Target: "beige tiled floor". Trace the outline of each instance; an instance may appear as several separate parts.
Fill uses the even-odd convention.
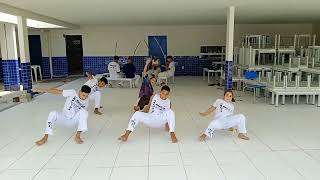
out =
[[[301,103],[297,105],[288,104],[277,108],[271,105],[262,98],[255,104],[252,103],[252,94],[239,92],[237,94],[241,100],[236,103],[236,111],[246,114],[250,141],[243,141],[225,131],[218,131],[213,139],[206,142],[198,142],[197,138],[201,131],[205,129],[212,118],[202,118],[198,116],[198,112],[208,107],[213,100],[221,96],[222,92],[215,87],[208,87],[201,77],[176,77],[176,84],[171,84],[173,109],[176,113],[178,144],[172,144],[167,133],[160,129],[150,129],[140,125],[125,144],[117,141],[117,137],[125,130],[129,118],[132,113],[131,108],[136,99],[138,89],[124,89],[116,88],[103,90],[103,116],[93,115],[91,107],[89,121],[89,131],[83,135],[85,143],[81,145],[75,144],[73,140],[74,130],[70,129],[57,128],[47,144],[41,147],[34,146],[34,142],[42,136],[45,123],[48,113],[53,110],[60,110],[65,102],[62,96],[44,94],[37,97],[31,102],[13,107],[0,113],[0,180],[29,179],[43,180],[58,179],[104,179],[119,180],[128,179],[171,180],[240,179],[247,180],[270,179],[274,180],[295,179],[320,179],[320,109],[315,106]],[[79,88],[86,79],[81,79],[65,84],[62,88]]]

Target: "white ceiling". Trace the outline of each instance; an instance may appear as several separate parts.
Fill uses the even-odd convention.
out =
[[[50,0],[0,0],[3,3],[71,23],[81,25],[88,25],[92,24],[103,25],[164,25],[187,24],[224,24],[226,21],[226,8],[231,5],[235,5],[235,19],[236,23],[315,23],[320,22],[320,0]]]

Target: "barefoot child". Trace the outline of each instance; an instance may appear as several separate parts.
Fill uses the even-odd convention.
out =
[[[52,130],[55,125],[60,125],[71,128],[77,127],[77,132],[75,138],[76,144],[82,144],[83,142],[80,136],[81,132],[87,131],[87,122],[88,114],[87,110],[88,104],[88,97],[92,89],[87,85],[83,85],[79,93],[72,89],[68,90],[50,89],[36,89],[32,91],[37,92],[43,93],[45,92],[53,94],[61,94],[67,98],[64,107],[63,112],[58,112],[54,111],[50,112],[47,121],[46,125],[45,134],[43,138],[35,143],[40,146],[47,142],[48,138],[48,135],[52,135]]]
[[[207,111],[202,113],[198,113],[202,116],[206,116],[213,112],[215,112],[214,119],[209,125],[205,132],[199,137],[200,141],[204,141],[207,136],[211,138],[212,138],[214,131],[220,129],[227,129],[232,128],[236,126],[239,133],[238,137],[245,140],[249,140],[249,139],[246,135],[245,118],[246,117],[242,114],[233,115],[234,111],[234,105],[231,103],[234,102],[233,92],[230,90],[226,90],[228,91],[225,91],[223,100],[221,99],[217,99],[214,103]]]
[[[161,89],[160,94],[153,95],[150,99],[149,104],[145,106],[143,110],[135,112],[129,121],[128,127],[124,135],[123,135],[118,139],[126,142],[130,134],[134,129],[140,122],[144,124],[149,127],[155,128],[159,128],[163,127],[167,129],[166,130],[170,132],[172,142],[175,143],[178,141],[175,134],[175,115],[173,111],[171,109],[171,103],[169,98],[168,97],[170,92],[170,88],[167,86],[163,86]]]
[[[91,92],[88,99],[96,101],[95,102],[95,108],[94,113],[98,115],[103,115],[101,114],[103,113],[99,112],[99,108],[101,108],[101,88],[106,87],[107,83],[108,85],[108,80],[104,77],[103,77],[98,80],[91,74],[90,73],[86,73],[89,79],[84,85],[86,85],[90,87],[91,88]]]
[[[151,61],[151,58],[147,58],[146,63],[144,67],[143,74],[143,80],[139,93],[139,98],[136,105],[134,106],[134,110],[136,111],[141,110],[145,107],[144,106],[148,104],[150,102],[145,103],[147,99],[150,99],[154,92],[153,86],[155,86],[157,82],[156,83],[156,79],[154,75],[151,75],[150,79],[149,80],[147,70],[149,65]],[[139,105],[140,103],[140,107]],[[141,99],[142,98],[144,99]]]

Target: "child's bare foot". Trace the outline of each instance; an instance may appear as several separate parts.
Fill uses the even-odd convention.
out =
[[[75,139],[74,139],[77,144],[82,144],[83,142],[83,141],[80,136],[81,135],[81,131],[77,131],[76,136],[75,134]]]
[[[39,147],[40,146],[46,143],[48,139],[48,135],[46,134],[43,138],[38,141],[36,141],[36,143]]]
[[[84,141],[79,137],[81,136],[76,136],[75,139],[74,139],[77,144],[82,144]]]
[[[165,131],[167,132],[171,131],[170,130],[168,123],[166,123],[165,126]]]
[[[202,134],[199,138],[199,141],[205,141],[205,140],[207,136],[206,134]]]
[[[118,138],[118,140],[120,140],[124,142],[126,142],[131,132],[132,131],[127,130],[125,134]]]
[[[174,132],[171,132],[170,134],[172,142],[173,143],[177,143],[178,141],[178,140]]]
[[[238,134],[238,138],[245,140],[249,140],[250,138],[245,135],[246,134],[240,133]]]
[[[117,139],[120,140],[124,142],[126,142],[128,138],[128,136],[124,135],[121,136]]]
[[[98,109],[99,108],[95,108],[94,113],[98,115],[102,115],[101,111],[100,113]]]

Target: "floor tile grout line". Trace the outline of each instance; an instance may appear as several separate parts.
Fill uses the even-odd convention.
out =
[[[73,133],[58,149],[57,150],[49,159],[39,170],[32,178],[32,180],[40,173],[49,162],[51,160],[52,160],[55,155],[57,155],[58,151],[60,151],[65,144],[73,137]]]
[[[120,144],[118,148],[118,150],[116,156],[114,160],[113,165],[111,169],[111,171],[108,179],[110,180],[114,170],[116,162],[118,158],[122,144],[120,141],[119,145]],[[111,116],[112,118],[112,113]]]
[[[288,167],[296,171],[302,178],[307,179],[298,169],[290,165],[288,161],[287,161],[282,157],[280,156],[282,155],[276,154],[278,158],[279,157],[287,166],[288,164]]]
[[[244,152],[240,147],[241,153],[245,154],[244,155],[249,161],[258,172],[263,176],[265,180],[267,180],[267,178],[265,174],[257,167],[249,157],[246,152]]]
[[[188,180],[188,177],[185,166],[182,156],[180,146],[178,141],[178,144],[177,142],[178,146],[180,158],[182,162],[182,164],[186,178]]]
[[[289,137],[287,140],[297,147],[298,147],[298,149],[314,160],[314,159],[309,153],[305,152],[305,150],[292,141]],[[299,174],[306,179],[308,178],[304,176],[296,167],[291,167],[294,168],[297,172]],[[316,160],[315,160],[318,164],[320,162]],[[286,163],[287,161],[283,159]],[[281,155],[280,158],[282,159]]]
[[[18,140],[17,139],[17,138],[13,140],[4,145],[5,146],[0,147],[0,152],[6,147],[12,143]]]
[[[281,160],[283,162],[287,165],[288,165],[288,167],[298,173],[302,178],[307,178],[299,172],[298,169],[295,168],[290,166],[287,162],[276,154],[276,156],[278,156]],[[251,133],[252,134],[264,144],[271,149],[271,152],[280,152],[284,150],[274,150],[261,139],[252,131],[250,131]],[[287,140],[289,141],[298,148],[300,149],[300,147],[295,144],[294,143],[290,141],[290,139],[286,137]],[[249,157],[246,153],[244,153],[247,157],[251,162],[251,159]],[[288,150],[291,151],[293,150]]]
[[[118,158],[120,151],[120,149],[122,145],[121,142],[118,148],[118,151],[115,159],[113,163],[113,165],[111,169],[110,176],[109,174],[109,179],[111,179],[112,174],[114,170],[116,162]]]
[[[90,151],[91,149],[94,145],[97,140],[96,138],[95,141],[94,140],[86,153],[85,153],[79,164],[70,178],[70,180],[73,178],[77,171],[80,167],[83,162],[83,161]],[[100,129],[97,134],[97,137],[101,135],[102,130],[107,126],[107,121],[108,123],[107,119],[104,124]]]
[[[249,132],[253,135],[263,144],[267,147],[269,147],[267,148],[271,151],[273,151],[273,149],[259,137],[253,132],[255,131],[249,130]]]
[[[291,140],[289,139],[288,139],[291,143],[298,147],[299,150],[303,152],[318,163],[319,165],[320,163],[320,161],[319,160],[314,158],[312,155],[307,152],[306,151],[306,150],[299,146]]]
[[[282,151],[280,150],[276,150],[272,148],[266,143],[257,135],[254,133],[255,132],[251,130],[250,133],[252,134],[258,139],[265,145],[269,148],[270,148],[271,151]],[[291,144],[295,145],[299,150],[299,147],[293,143]],[[285,136],[285,137],[289,142],[289,138]]]
[[[227,175],[226,177],[225,173],[220,165],[218,161],[214,155],[213,151],[212,150],[207,142],[207,141],[204,142],[206,143],[208,150],[209,148],[209,151],[215,160],[217,164],[217,165],[219,168],[225,179],[227,180]],[[196,125],[196,129],[197,129],[201,132],[199,125],[192,115],[189,113],[191,112],[190,110],[187,105],[186,108],[189,109],[189,110],[190,111],[187,111],[192,120],[193,121],[194,121]]]
[[[6,168],[0,172],[1,175],[3,173],[7,170],[18,161],[28,152],[36,146],[34,145],[32,146],[23,153],[21,154],[23,155],[21,155],[13,162]]]
[[[249,157],[243,150],[241,147],[239,147],[240,151],[247,159],[247,161],[248,159],[251,165],[252,163],[252,165],[260,174],[261,175],[263,176],[265,180],[267,180],[267,179],[266,175],[262,173],[260,169],[256,167],[256,166]],[[232,138],[232,140],[234,143],[234,144],[238,145],[236,141],[235,142],[235,138]]]

